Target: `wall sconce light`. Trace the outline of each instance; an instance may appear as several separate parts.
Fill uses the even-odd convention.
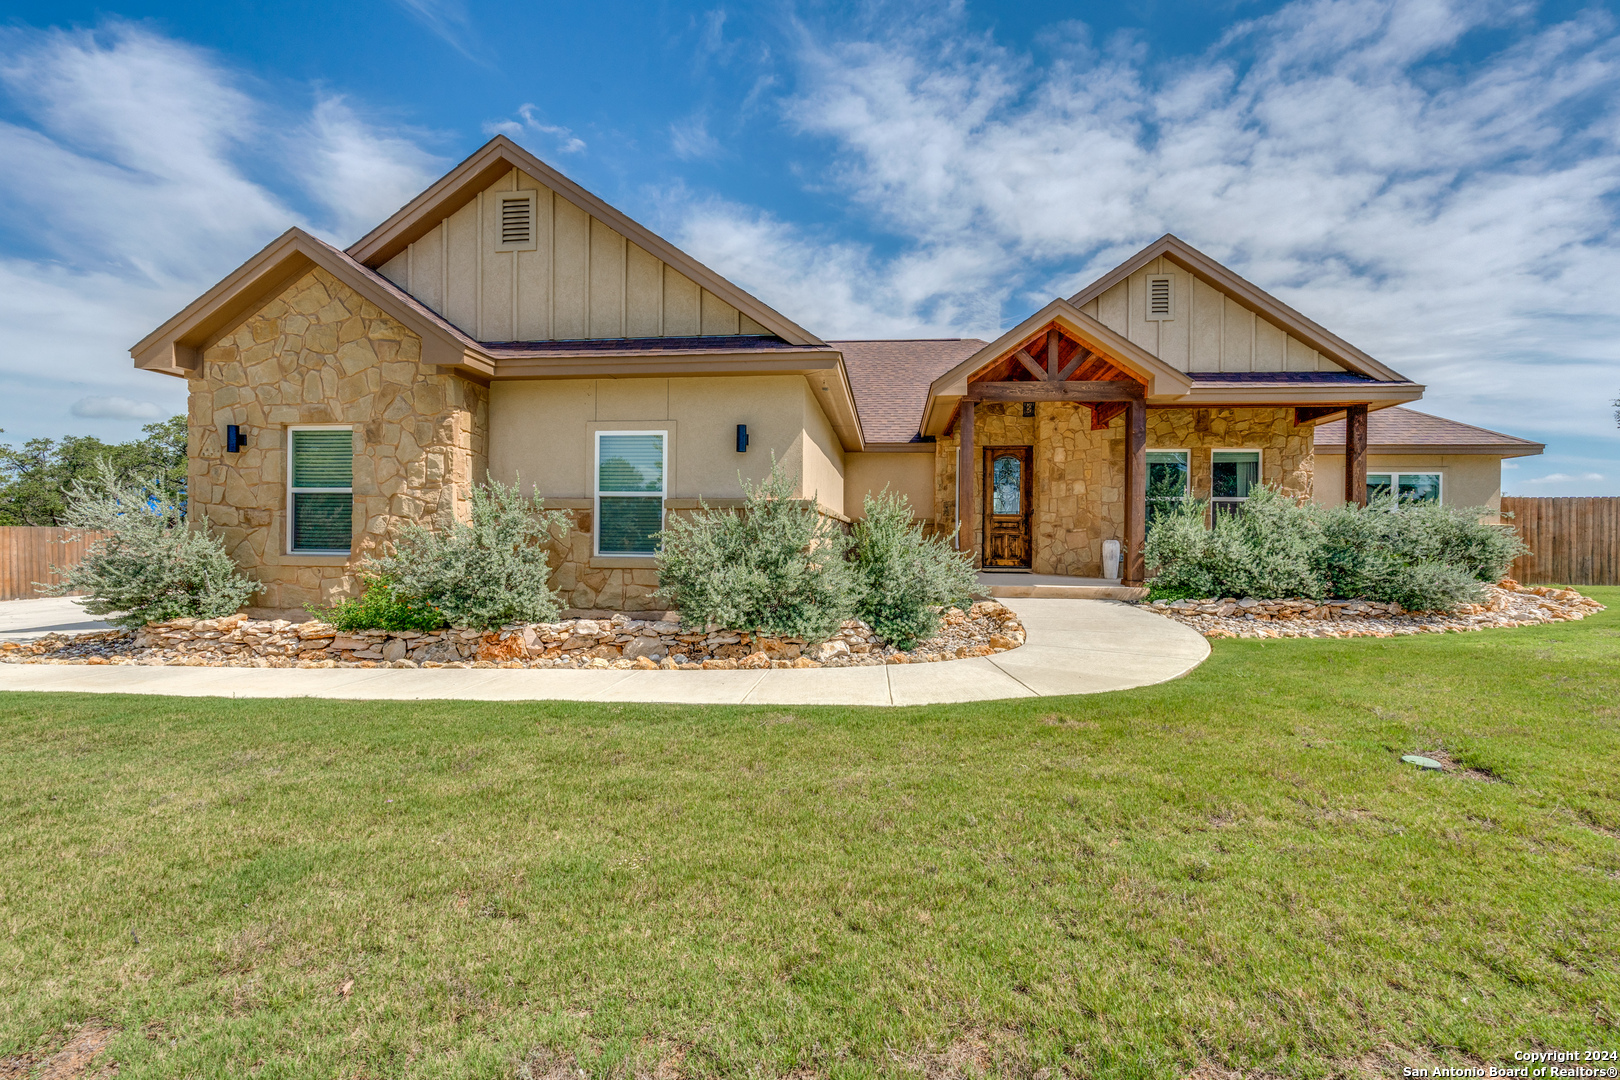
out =
[[[1023,402],[1022,409],[1022,416],[1025,418],[1034,418],[1036,415],[1036,403],[1032,401]]]
[[[746,453],[749,443],[749,436],[746,424],[738,424],[736,428],[736,451],[739,453]]]
[[[246,437],[240,426],[235,424],[226,426],[226,452],[231,453],[238,453],[245,447],[247,442]]]

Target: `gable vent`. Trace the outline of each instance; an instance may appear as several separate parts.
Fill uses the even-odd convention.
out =
[[[1150,320],[1167,320],[1173,318],[1173,277],[1167,276],[1151,276],[1147,280],[1147,303],[1146,318]]]
[[[534,230],[534,205],[531,198],[525,196],[521,198],[506,198],[501,200],[500,211],[500,242],[503,246],[512,245],[526,245],[532,242]]]

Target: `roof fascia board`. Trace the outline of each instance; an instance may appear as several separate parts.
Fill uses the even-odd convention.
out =
[[[975,371],[1006,356],[1042,326],[1055,322],[1093,351],[1119,363],[1147,384],[1149,396],[1185,393],[1192,386],[1192,377],[1174,368],[1059,297],[932,382],[928,392],[930,396],[959,396],[966,392],[967,381]]]
[[[641,246],[793,345],[822,346],[826,343],[530,153],[505,136],[500,134],[347,250],[350,256],[371,267],[379,266],[461,207],[512,167],[524,172]]]
[[[1279,325],[1313,348],[1356,372],[1384,381],[1404,381],[1404,377],[1322,326],[1172,234],[1165,234],[1069,299],[1076,308],[1082,307],[1139,270],[1154,258],[1164,257],[1267,320]]]
[[[1369,456],[1487,456],[1505,458],[1541,455],[1544,451],[1544,444],[1533,444],[1529,446],[1518,446],[1483,444],[1380,444],[1368,442],[1367,452]],[[1344,450],[1342,443],[1334,441],[1316,444],[1314,452],[1318,455],[1343,456]]]
[[[478,353],[475,342],[424,316],[382,279],[303,230],[291,228],[130,349],[137,366],[172,373],[174,368],[198,370],[201,349],[270,300],[312,267],[319,266],[422,338],[423,364],[481,370],[491,366]]]
[[[762,356],[756,353],[662,354],[602,354],[534,357],[517,357],[486,353],[493,361],[493,378],[497,380],[638,377],[704,375],[811,374],[839,367],[841,356],[838,352],[806,352]]]

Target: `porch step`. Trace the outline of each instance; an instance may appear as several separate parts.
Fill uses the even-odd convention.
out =
[[[1147,600],[1148,592],[1147,588],[1116,585],[998,584],[989,585],[988,591],[991,598],[1039,598],[1111,600],[1133,602]]]

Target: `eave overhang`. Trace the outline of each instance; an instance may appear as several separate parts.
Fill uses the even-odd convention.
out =
[[[1186,394],[1193,382],[1190,376],[1166,363],[1059,297],[930,384],[921,429],[922,435],[943,435],[967,390],[972,375],[1008,357],[1041,328],[1053,324],[1094,353],[1110,361],[1143,383],[1148,404],[1174,400]]]
[[[1532,443],[1525,445],[1483,444],[1380,444],[1368,443],[1367,451],[1368,456],[1483,456],[1506,458],[1541,455],[1544,451],[1544,444]],[[1338,444],[1319,444],[1314,448],[1317,455],[1343,455],[1344,447]]]

